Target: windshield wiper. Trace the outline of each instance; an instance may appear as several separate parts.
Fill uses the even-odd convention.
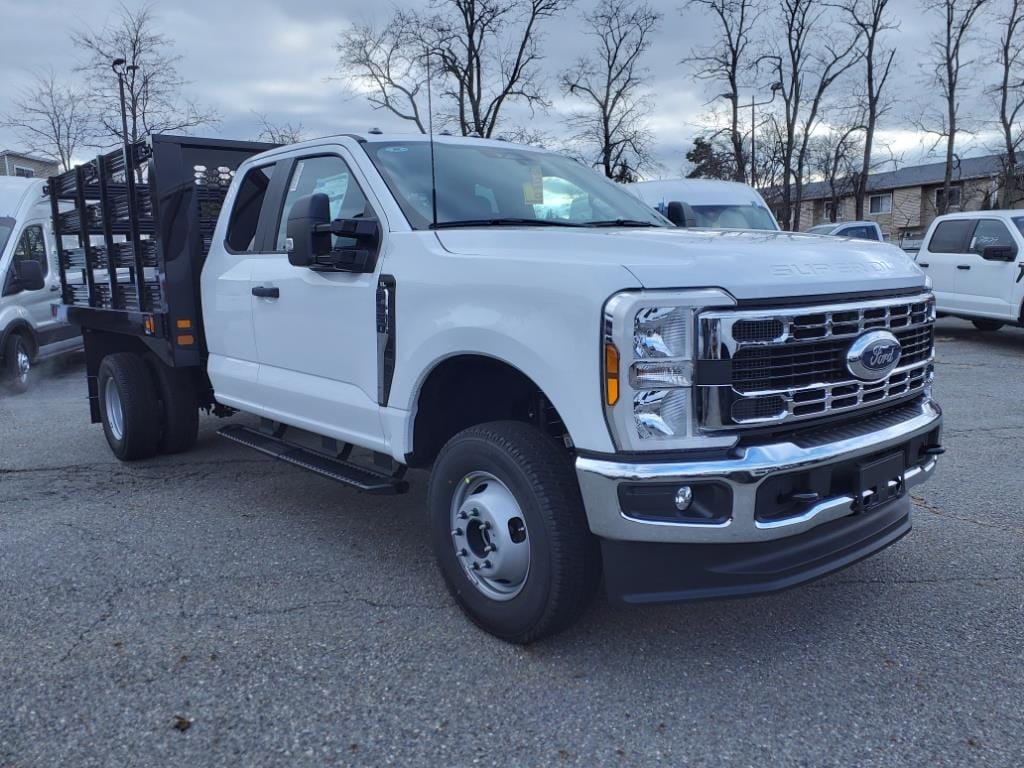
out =
[[[496,217],[492,218],[459,220],[438,222],[430,225],[431,229],[451,228],[481,226],[501,226],[512,225],[535,226],[581,227],[587,225],[561,220],[550,220],[526,218],[504,217]]]
[[[655,227],[659,225],[652,222],[639,220],[627,219],[615,219],[610,220],[586,222],[586,226],[601,227]]]

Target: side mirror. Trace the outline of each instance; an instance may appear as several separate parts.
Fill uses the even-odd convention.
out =
[[[34,260],[19,261],[15,265],[15,275],[19,287],[24,290],[33,291],[40,290],[46,285],[41,263]]]
[[[696,227],[696,217],[691,207],[686,203],[678,201],[672,201],[667,204],[666,216],[670,221],[678,227]]]
[[[331,236],[329,231],[321,231],[321,225],[330,225],[330,207],[328,195],[321,193],[317,193],[297,199],[289,212],[286,229],[286,246],[290,265],[301,267],[311,267],[316,264],[317,257],[329,254],[331,250]]]
[[[1012,246],[989,245],[983,248],[982,257],[987,260],[1000,261],[1014,261],[1017,255],[1017,249]]]
[[[316,271],[334,271],[365,273],[374,271],[381,238],[381,229],[378,221],[371,218],[345,219],[330,220],[329,198],[324,193],[317,193],[297,200],[289,213],[286,232],[289,263],[294,266],[307,267]],[[333,236],[353,242],[334,248],[332,240]]]

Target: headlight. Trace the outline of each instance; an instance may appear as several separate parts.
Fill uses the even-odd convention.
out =
[[[716,288],[684,292],[655,291],[622,293],[612,297],[606,305],[604,319],[604,385],[606,418],[617,448],[624,451],[663,450],[731,445],[735,438],[727,436],[703,436],[697,428],[693,375],[696,346],[696,316],[701,308],[735,306],[734,299]]]

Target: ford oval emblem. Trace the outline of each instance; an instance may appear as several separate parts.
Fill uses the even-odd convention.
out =
[[[866,381],[878,381],[889,375],[897,366],[901,357],[901,343],[890,331],[872,331],[857,338],[850,347],[847,353],[847,368],[857,378]]]

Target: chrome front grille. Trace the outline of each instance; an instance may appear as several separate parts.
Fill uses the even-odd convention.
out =
[[[812,418],[896,400],[923,391],[932,377],[934,302],[929,294],[815,307],[762,310],[714,311],[699,315],[698,369],[716,371],[710,378],[698,375],[700,421],[705,429],[726,429]],[[847,353],[853,341],[866,332],[887,329],[901,342],[901,356],[897,367],[882,380],[869,382],[856,378],[847,367]]]

